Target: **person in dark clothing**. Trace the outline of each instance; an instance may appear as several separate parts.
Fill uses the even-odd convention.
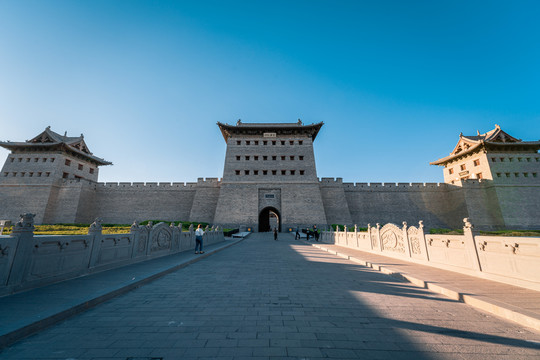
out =
[[[296,229],[295,240],[299,240],[300,238],[299,228],[297,227]]]
[[[274,228],[273,233],[275,242],[276,240],[277,242],[278,235],[277,228]]]
[[[319,233],[316,225],[314,225],[313,228],[314,233],[314,237],[317,242],[319,241]]]

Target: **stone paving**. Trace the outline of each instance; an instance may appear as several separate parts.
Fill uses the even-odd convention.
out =
[[[314,359],[321,358],[344,359],[540,359],[540,333],[476,310],[467,305],[414,286],[293,239],[291,234],[281,234],[276,243],[269,233],[252,235],[242,242],[69,319],[15,344],[0,353],[0,359],[132,359]]]

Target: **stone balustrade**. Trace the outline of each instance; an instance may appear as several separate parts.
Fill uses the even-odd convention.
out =
[[[11,236],[0,236],[0,296],[99,271],[115,268],[137,262],[193,249],[195,245],[195,237],[193,227],[187,232],[183,232],[180,226],[169,225],[162,223],[143,226],[134,221],[129,234],[103,234],[100,219],[90,225],[87,235],[49,236],[34,235],[34,214],[24,214],[14,226]],[[225,240],[222,229],[211,227],[204,235],[204,247]]]
[[[536,290],[540,290],[540,237],[520,237],[488,236],[480,235],[468,219],[464,218],[464,235],[437,235],[425,234],[422,221],[416,226],[408,226],[406,222],[399,226],[390,223],[383,226],[377,223],[375,227],[368,224],[367,231],[357,231],[357,227],[350,229],[345,228],[334,231],[323,231],[320,238],[322,242],[351,248],[453,271]]]

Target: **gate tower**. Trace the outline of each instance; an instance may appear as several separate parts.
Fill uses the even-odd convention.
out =
[[[298,226],[327,225],[322,199],[320,185],[317,177],[313,147],[313,143],[323,123],[304,125],[300,120],[296,123],[243,123],[239,120],[236,125],[217,123],[227,144],[223,176],[214,219],[214,223],[227,227],[235,227],[245,225],[257,231],[268,231],[275,222],[273,218],[277,217],[277,226],[282,231]]]

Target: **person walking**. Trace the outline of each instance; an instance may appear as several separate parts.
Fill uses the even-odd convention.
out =
[[[277,228],[274,228],[273,230],[274,240],[277,241],[278,239],[278,235]]]
[[[314,233],[314,237],[317,243],[319,240],[319,232],[316,225],[313,226]]]
[[[299,240],[300,238],[299,227],[296,228],[295,240]]]
[[[201,224],[199,224],[195,232],[196,241],[195,250],[195,254],[202,254],[204,253],[203,248],[203,239],[204,231]]]

